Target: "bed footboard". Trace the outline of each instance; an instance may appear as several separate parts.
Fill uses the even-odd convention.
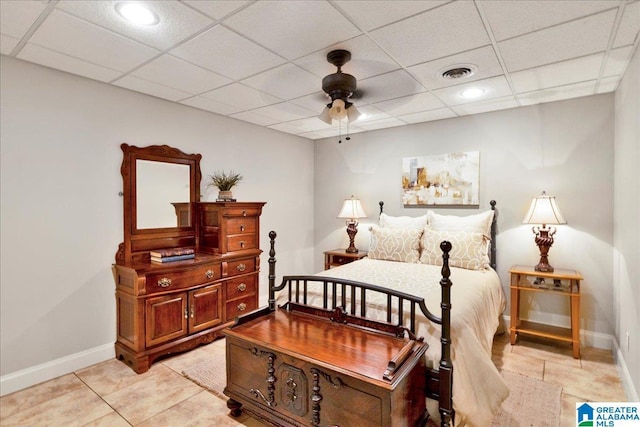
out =
[[[288,300],[283,309],[290,305],[307,307],[309,303],[309,293],[311,289],[321,295],[321,300],[310,309],[323,311],[335,321],[354,324],[374,329],[397,336],[403,336],[406,332],[411,339],[422,339],[416,337],[416,315],[420,312],[432,322],[441,325],[441,357],[438,369],[428,369],[426,381],[426,395],[430,398],[438,401],[442,427],[449,427],[453,425],[454,415],[452,395],[453,377],[453,366],[451,358],[451,343],[450,316],[451,306],[450,289],[452,285],[450,280],[449,253],[452,247],[450,242],[445,241],[440,244],[443,255],[442,277],[440,283],[442,292],[441,303],[441,318],[429,311],[423,298],[371,284],[349,280],[318,276],[284,276],[280,285],[276,285],[275,264],[275,245],[276,233],[272,230],[269,234],[270,239],[269,264],[269,294],[268,307],[248,317],[252,318],[265,312],[276,310],[275,292],[284,291],[288,293]],[[367,302],[374,293],[383,294],[386,300],[386,322],[370,319],[367,312]]]

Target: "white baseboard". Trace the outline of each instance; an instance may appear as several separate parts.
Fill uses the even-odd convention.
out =
[[[618,370],[622,380],[625,391],[628,401],[632,402],[636,402],[640,401],[639,394],[634,385],[630,374],[628,370],[626,362],[621,349],[618,344],[614,338],[613,343],[614,346],[613,351],[614,359],[616,363]]]
[[[21,390],[39,383],[65,375],[92,365],[109,359],[115,357],[115,351],[112,343],[90,349],[54,360],[5,375],[0,377],[0,397],[5,395]]]

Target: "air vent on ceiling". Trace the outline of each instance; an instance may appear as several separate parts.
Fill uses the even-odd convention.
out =
[[[448,80],[455,80],[467,78],[475,73],[477,69],[476,65],[470,64],[457,64],[459,65],[450,66],[440,70],[437,74],[442,78]]]

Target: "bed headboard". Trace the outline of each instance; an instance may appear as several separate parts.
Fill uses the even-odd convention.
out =
[[[489,254],[490,264],[493,269],[497,271],[496,253],[497,249],[496,241],[497,229],[497,216],[496,201],[491,199],[490,204],[490,208],[494,213],[491,225],[491,229]],[[380,200],[379,205],[380,210],[379,214],[383,214],[384,202]]]

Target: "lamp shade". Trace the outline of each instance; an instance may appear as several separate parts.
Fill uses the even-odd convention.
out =
[[[533,197],[528,211],[523,220],[523,224],[538,224],[547,225],[566,224],[566,221],[563,216],[558,207],[554,196],[548,196],[544,190],[541,196]]]
[[[330,109],[327,107],[325,107],[322,112],[318,117],[321,120],[326,123],[330,125],[332,124],[332,118],[330,114]]]
[[[353,196],[351,198],[345,199],[342,207],[340,211],[337,216],[337,218],[351,219],[366,218],[367,216],[362,207],[361,203],[359,199],[354,199]]]
[[[362,113],[359,112],[353,103],[351,106],[347,108],[347,114],[348,120],[349,122],[353,122],[357,120],[361,115]]]

